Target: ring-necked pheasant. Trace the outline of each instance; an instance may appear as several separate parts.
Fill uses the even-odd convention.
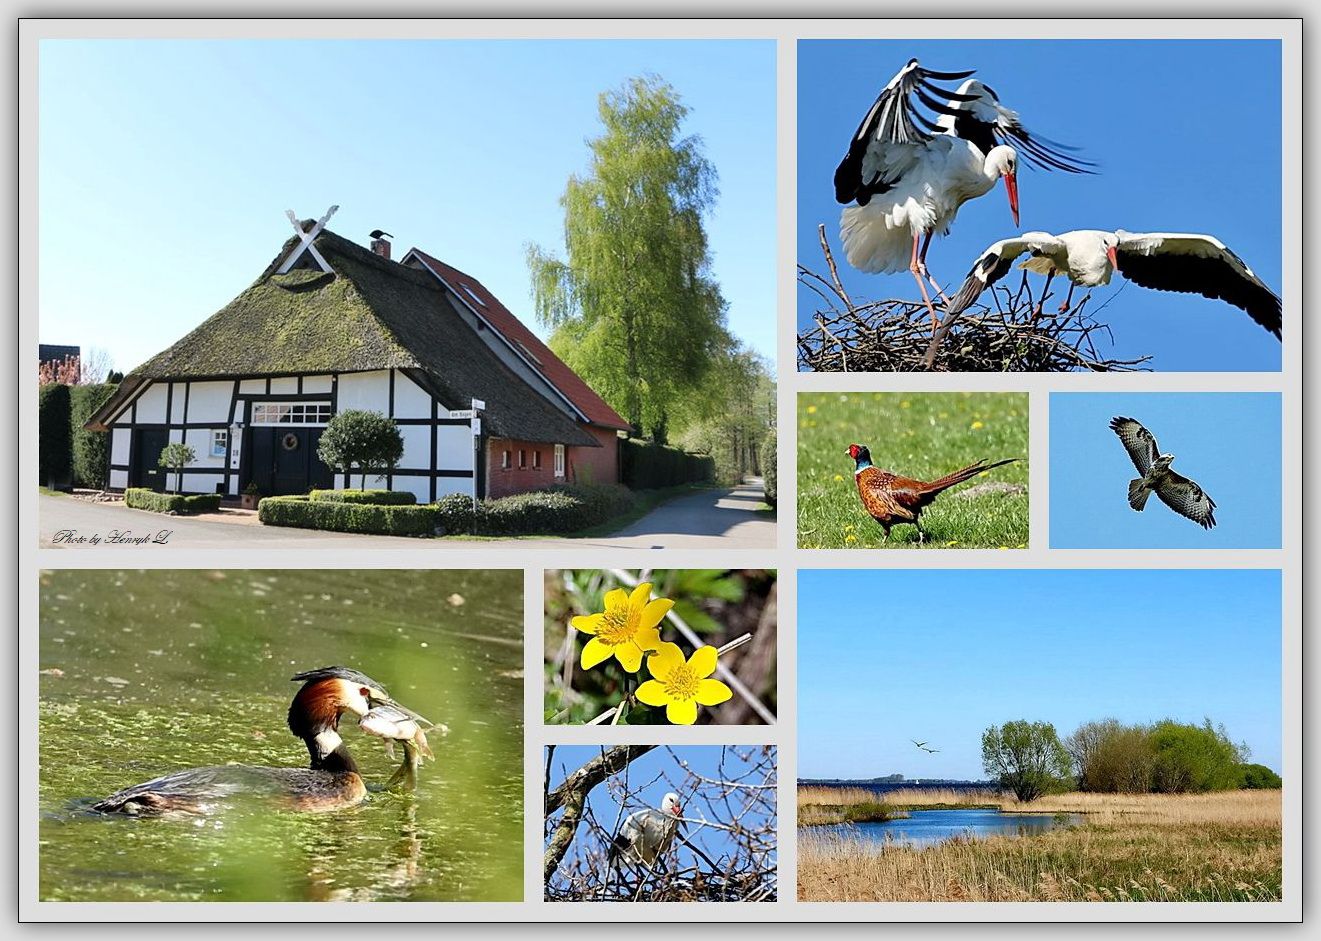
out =
[[[900,476],[872,465],[869,449],[864,445],[850,444],[846,454],[855,461],[855,482],[864,508],[884,529],[884,538],[888,539],[891,527],[903,523],[912,523],[917,529],[920,543],[926,536],[919,524],[920,513],[942,492],[983,472],[1016,461],[1011,459],[990,463],[982,460],[930,482],[926,482]]]

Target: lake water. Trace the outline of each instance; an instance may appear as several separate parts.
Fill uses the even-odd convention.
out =
[[[935,809],[911,811],[909,817],[881,822],[865,822],[847,825],[817,826],[809,828],[814,834],[831,835],[873,843],[890,843],[918,848],[930,846],[958,837],[1020,836],[1038,834],[1056,827],[1081,824],[1083,816],[1075,814],[1036,814],[1004,813],[991,809]]]
[[[180,571],[120,572],[66,570],[41,574],[40,709],[40,896],[56,900],[519,900],[522,896],[522,573],[518,571]],[[333,664],[351,666],[374,678],[402,703],[451,730],[428,734],[437,761],[422,766],[418,789],[410,795],[379,793],[357,808],[322,814],[236,809],[206,819],[141,819],[88,813],[85,806],[123,787],[183,768],[231,762],[306,768],[307,750],[286,728],[285,717],[299,671]],[[385,783],[403,755],[388,760],[381,742],[362,733],[348,717],[340,730],[370,786]]]

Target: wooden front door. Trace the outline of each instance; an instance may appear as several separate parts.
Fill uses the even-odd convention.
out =
[[[251,478],[262,494],[270,496],[304,494],[314,488],[327,488],[333,485],[332,471],[320,460],[316,452],[322,430],[318,427],[301,427],[277,426],[251,429]]]
[[[134,449],[129,486],[147,488],[164,493],[169,472],[159,466],[160,455],[169,442],[169,432],[164,429],[149,429],[137,429],[133,436]]]

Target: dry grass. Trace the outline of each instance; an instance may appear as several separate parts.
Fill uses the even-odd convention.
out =
[[[891,845],[871,845],[832,834],[801,830],[799,842],[799,898],[814,901],[1264,901],[1280,899],[1282,875],[1281,838],[1281,791],[1241,791],[1202,795],[1134,795],[1062,794],[1022,806],[1012,799],[995,800],[1003,810],[1087,814],[1087,823],[1029,836],[954,840],[923,849]],[[896,795],[931,797],[924,792],[891,792],[886,799],[899,803]],[[935,793],[942,802],[924,806],[947,806],[955,792]],[[977,795],[985,805],[990,795]]]

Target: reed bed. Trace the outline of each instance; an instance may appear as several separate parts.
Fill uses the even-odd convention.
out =
[[[963,791],[1012,812],[1085,813],[1087,822],[1031,836],[955,839],[920,850],[892,843],[870,844],[830,831],[804,827],[799,834],[799,898],[814,901],[1272,901],[1281,898],[1281,791],[1238,791],[1199,795],[1063,794],[1023,805],[1012,799]],[[885,796],[898,805],[895,791]],[[946,802],[959,791],[941,795]],[[908,792],[928,797],[931,792]]]

